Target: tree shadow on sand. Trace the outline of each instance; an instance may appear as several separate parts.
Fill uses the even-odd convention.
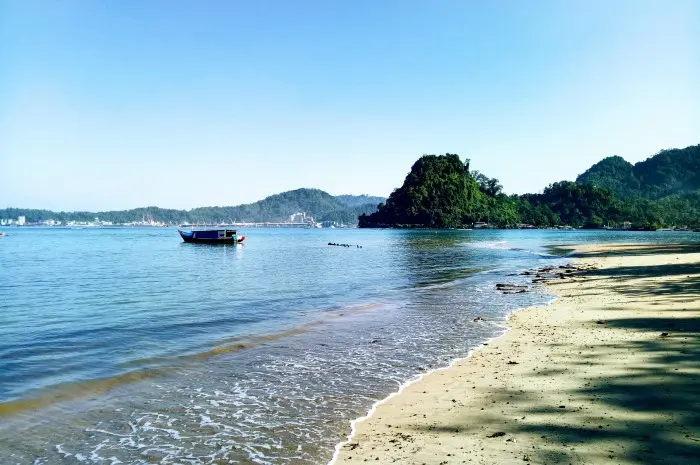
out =
[[[614,291],[629,298],[652,295],[676,301],[694,302],[700,292],[700,266],[696,264],[666,264],[654,266],[625,266],[596,269],[573,273],[572,277],[583,278],[588,281],[605,280],[615,283]],[[662,277],[666,278],[662,281],[655,280]]]
[[[696,253],[700,252],[700,233],[698,236],[698,242],[670,244],[631,244],[627,245],[621,244],[617,247],[613,249],[581,251],[583,250],[577,250],[575,246],[558,246],[553,248],[557,253],[573,258],[589,258],[619,256],[643,256],[665,254],[681,254]]]

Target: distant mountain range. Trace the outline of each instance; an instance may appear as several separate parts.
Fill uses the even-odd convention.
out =
[[[291,215],[300,212],[313,216],[316,221],[334,221],[347,224],[355,224],[359,215],[375,211],[378,203],[386,201],[384,197],[345,195],[334,196],[318,189],[302,188],[273,195],[254,203],[235,206],[223,206],[201,207],[188,210],[165,209],[157,207],[147,207],[118,211],[84,212],[57,212],[46,210],[12,208],[0,209],[0,218],[16,219],[20,216],[25,216],[28,223],[35,223],[50,220],[65,222],[72,221],[92,221],[97,217],[102,221],[117,223],[127,223],[141,220],[152,216],[155,221],[173,224],[179,224],[189,222],[201,223],[252,222],[273,222],[288,221]]]
[[[457,155],[423,156],[413,167],[402,187],[396,190],[389,199],[364,195],[331,195],[321,190],[304,188],[273,195],[254,203],[235,206],[218,206],[179,210],[148,207],[119,211],[93,212],[63,212],[10,208],[0,211],[0,219],[15,219],[23,215],[29,224],[50,220],[87,222],[96,219],[117,223],[131,223],[152,216],[154,221],[172,224],[186,223],[273,222],[288,221],[291,215],[303,211],[319,222],[328,221],[355,225],[363,214],[360,223],[365,226],[452,227],[483,221],[504,227],[519,224],[542,226],[557,226],[562,225],[596,227],[629,221],[640,227],[653,227],[687,225],[700,226],[700,144],[680,149],[664,150],[634,165],[618,156],[606,157],[577,177],[576,182],[564,181],[545,187],[542,193],[511,196],[504,195],[499,180],[469,169],[469,161],[462,163]]]
[[[363,195],[339,195],[334,197],[343,204],[348,207],[358,207],[371,204],[375,206],[378,204],[386,201],[386,197],[382,197]]]
[[[577,178],[577,182],[603,187],[611,190],[619,198],[639,197],[654,200],[677,194],[686,194],[700,189],[700,144],[680,149],[663,150],[655,155],[633,165],[619,156],[608,157],[595,164]]]

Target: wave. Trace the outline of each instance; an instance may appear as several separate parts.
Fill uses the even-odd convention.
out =
[[[544,258],[560,258],[562,257],[553,253],[544,252],[540,250],[526,248],[522,247],[510,246],[508,241],[490,241],[492,242],[487,242],[467,243],[470,245],[479,248],[495,249],[500,250],[518,252],[532,255]]]
[[[307,332],[334,319],[360,312],[378,310],[387,304],[372,302],[324,312],[311,321],[295,327],[272,333],[234,337],[222,341],[214,347],[200,352],[170,357],[155,357],[138,359],[119,365],[123,369],[132,369],[123,373],[110,377],[58,384],[41,390],[34,396],[4,402],[0,402],[0,417],[9,416],[40,408],[89,396],[102,395],[120,386],[173,374],[186,367],[214,357],[250,348]]]

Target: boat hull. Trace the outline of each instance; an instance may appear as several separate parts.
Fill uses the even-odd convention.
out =
[[[223,239],[200,239],[188,237],[183,237],[184,242],[188,243],[211,244],[237,244],[234,240],[229,238]]]
[[[237,237],[236,232],[231,230],[211,230],[189,231],[177,230],[185,243],[191,243],[219,245],[226,244],[237,244],[241,242]]]

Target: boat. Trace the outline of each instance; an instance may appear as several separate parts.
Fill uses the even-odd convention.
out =
[[[240,244],[245,240],[245,236],[237,237],[237,230],[225,229],[205,229],[203,230],[194,230],[188,231],[178,230],[178,231],[185,243],[217,244]]]
[[[4,233],[0,232],[0,237],[2,237],[6,236],[6,233]]]

